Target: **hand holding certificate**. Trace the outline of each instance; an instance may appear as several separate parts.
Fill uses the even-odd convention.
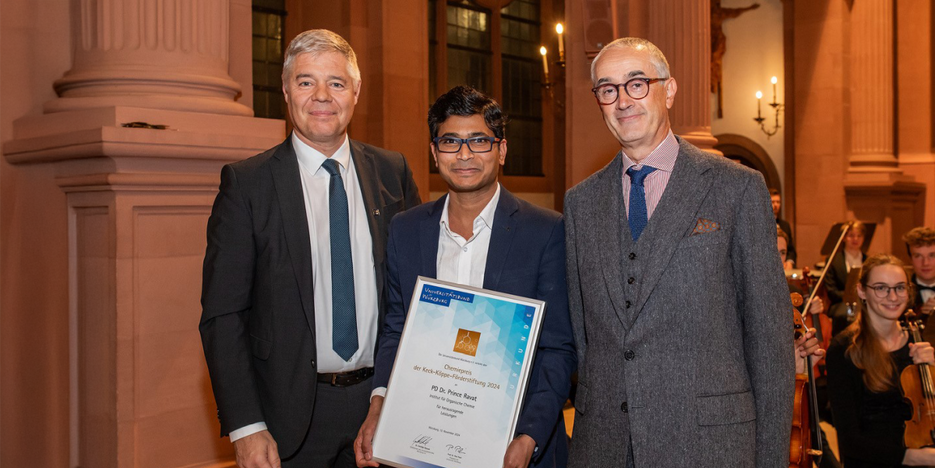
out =
[[[381,413],[373,441],[374,460],[397,467],[497,467],[502,465],[504,454],[513,437],[535,351],[544,309],[544,302],[419,277],[404,329],[384,402],[375,409]]]

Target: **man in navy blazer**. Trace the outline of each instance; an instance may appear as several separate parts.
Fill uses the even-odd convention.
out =
[[[520,200],[498,184],[497,175],[505,160],[507,149],[502,111],[496,101],[467,86],[458,86],[438,98],[428,114],[433,141],[430,146],[441,176],[449,186],[449,192],[439,200],[421,205],[392,219],[387,247],[387,316],[378,346],[370,411],[354,445],[358,466],[378,466],[372,459],[371,444],[416,281],[419,275],[546,301],[547,307],[526,397],[514,438],[504,458],[504,467],[564,467],[567,462],[567,442],[561,410],[570,390],[570,378],[576,367],[576,356],[568,311],[564,258],[564,229],[561,215]]]

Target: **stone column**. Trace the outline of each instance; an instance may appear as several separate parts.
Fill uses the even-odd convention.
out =
[[[252,109],[234,101],[242,89],[228,74],[230,31],[230,0],[148,0],[126,1],[100,0],[79,0],[74,3],[72,39],[74,54],[73,67],[53,85],[60,98],[46,103],[44,110],[48,113],[108,106],[126,106],[180,110],[221,114],[252,116]]]
[[[899,172],[894,151],[894,49],[893,45],[894,35],[893,0],[862,0],[853,3],[851,10],[850,43],[851,132],[849,172]]]
[[[906,231],[922,223],[924,216],[923,208],[925,185],[899,168],[894,143],[896,132],[894,114],[896,95],[894,84],[894,0],[860,0],[854,2],[850,10],[849,55],[845,76],[849,76],[850,116],[849,134],[850,138],[849,164],[844,182],[845,197],[849,218],[878,223],[870,249],[871,252],[887,251],[900,255],[905,252],[901,238]],[[911,89],[902,92],[913,93]]]
[[[670,65],[672,76],[676,78],[678,86],[675,102],[669,113],[674,133],[702,149],[712,151],[717,141],[711,132],[710,89],[710,60],[711,56],[710,29],[710,0],[654,0],[648,4],[649,24],[646,37],[663,51]]]
[[[62,79],[48,83],[60,96],[44,104],[43,115],[26,115],[13,122],[12,139],[2,142],[11,199],[20,199],[22,174],[34,174],[42,191],[29,197],[30,218],[54,220],[63,229],[51,236],[53,245],[39,242],[26,223],[10,223],[10,238],[20,239],[24,252],[67,251],[67,257],[45,262],[24,261],[17,274],[26,278],[67,277],[67,283],[40,290],[42,295],[67,298],[66,302],[29,309],[6,308],[29,324],[34,317],[68,317],[55,325],[66,328],[67,356],[56,356],[68,363],[68,382],[57,382],[69,392],[68,412],[48,418],[49,427],[68,427],[69,443],[50,446],[34,440],[25,452],[54,451],[72,467],[233,467],[232,444],[219,437],[220,429],[197,327],[200,314],[201,272],[205,246],[205,227],[218,186],[221,165],[254,155],[282,142],[286,133],[283,120],[252,118],[252,109],[236,101],[241,89],[251,89],[250,0],[70,0],[74,63]],[[16,417],[28,418],[49,413],[39,404],[28,403],[17,409]],[[68,43],[69,30],[41,36],[40,40],[57,44]],[[37,205],[35,198],[61,202]],[[30,305],[30,297],[15,298]],[[228,69],[242,80],[235,83]]]

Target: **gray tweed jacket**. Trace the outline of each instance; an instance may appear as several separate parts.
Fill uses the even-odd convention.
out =
[[[705,153],[680,139],[680,150],[668,186],[638,242],[631,241],[622,193],[622,155],[566,193],[565,204],[569,306],[578,350],[579,380],[570,461],[572,467],[624,466],[631,443],[635,467],[788,467],[794,383],[792,309],[776,245],[775,224],[763,176],[734,162]]]

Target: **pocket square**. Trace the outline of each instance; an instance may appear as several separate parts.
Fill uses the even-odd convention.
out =
[[[702,218],[698,218],[696,225],[693,230],[691,234],[692,236],[697,235],[713,232],[720,230],[720,226],[717,222],[710,220]]]

